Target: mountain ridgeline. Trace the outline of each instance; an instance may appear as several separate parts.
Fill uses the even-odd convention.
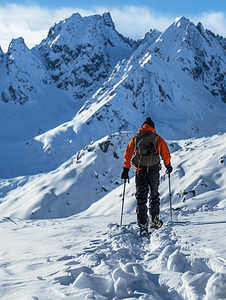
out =
[[[37,94],[42,94],[46,86],[55,87],[63,92],[76,101],[88,100],[106,81],[110,87],[112,77],[124,75],[122,70],[118,71],[117,64],[133,65],[133,72],[126,70],[128,78],[122,85],[128,98],[132,91],[133,96],[132,105],[136,108],[140,107],[142,113],[148,113],[145,108],[145,101],[149,100],[153,101],[156,95],[160,102],[170,101],[172,104],[175,100],[172,94],[172,84],[169,78],[174,76],[173,72],[181,72],[186,82],[188,76],[196,84],[197,82],[216,98],[226,103],[226,82],[225,78],[226,70],[226,39],[204,29],[201,23],[196,26],[184,17],[176,19],[163,33],[153,30],[149,31],[142,40],[136,41],[124,37],[117,31],[109,13],[86,17],[82,17],[77,13],[50,28],[47,38],[30,50],[25,44],[23,38],[13,39],[6,54],[0,50],[0,62],[1,72],[0,93],[1,101],[5,103],[11,102],[22,104],[38,98]],[[149,84],[149,88],[144,91],[144,86]],[[155,80],[151,80],[154,74]]]
[[[196,25],[185,17],[177,18],[165,31],[149,30],[142,39],[135,41],[125,37],[117,31],[109,13],[84,17],[77,13],[50,28],[48,35],[40,44],[30,49],[25,44],[23,38],[13,39],[6,54],[0,50],[0,125],[2,129],[0,137],[2,152],[6,162],[18,155],[18,149],[36,144],[35,153],[42,152],[49,156],[55,154],[55,162],[49,170],[65,162],[65,157],[70,157],[90,143],[98,140],[109,134],[125,131],[136,131],[147,116],[151,116],[155,123],[158,133],[167,139],[179,139],[211,135],[226,131],[225,111],[226,107],[226,39],[204,29],[201,23]]]
[[[201,23],[196,26],[186,18],[179,18],[162,33],[152,29],[142,40],[136,41],[124,37],[116,31],[114,24],[109,13],[87,17],[82,17],[77,13],[50,28],[47,38],[34,48],[28,49],[24,42],[23,38],[13,39],[5,55],[0,49],[0,61],[1,67],[5,72],[5,77],[1,81],[1,100],[5,102],[13,101],[22,104],[30,99],[32,92],[36,93],[38,89],[37,85],[54,85],[63,90],[75,99],[86,98],[90,95],[108,79],[114,66],[123,59],[131,59],[134,55],[135,49],[142,56],[149,51],[152,55],[161,58],[165,63],[165,72],[170,65],[179,62],[182,70],[190,75],[196,81],[201,81],[206,89],[215,96],[221,96],[222,101],[226,102],[225,68],[226,39],[204,29]]]

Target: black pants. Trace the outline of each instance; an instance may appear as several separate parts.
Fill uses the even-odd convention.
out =
[[[160,209],[160,204],[159,191],[158,193],[160,179],[159,170],[160,172],[160,167],[159,165],[148,169],[147,173],[147,169],[143,169],[136,173],[135,181],[136,187],[136,195],[137,205],[136,209],[138,226],[148,224],[149,218],[148,220],[147,207],[147,203],[149,190],[150,190],[149,203],[149,213],[151,217],[152,218],[153,218],[157,215],[159,215]]]

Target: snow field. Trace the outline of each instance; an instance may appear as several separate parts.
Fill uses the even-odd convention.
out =
[[[123,218],[124,224],[121,228],[118,224],[119,215],[97,216],[92,218],[75,216],[65,219],[23,221],[19,219],[4,219],[0,220],[2,246],[0,267],[1,281],[1,299],[105,299],[130,299],[149,300],[198,299],[213,300],[226,299],[226,269],[225,242],[222,242],[222,247],[215,248],[215,237],[212,232],[217,229],[220,236],[225,210],[210,209],[205,211],[205,216],[204,220],[200,218],[204,211],[196,211],[176,212],[173,217],[186,225],[167,221],[169,217],[169,212],[162,213],[162,217],[165,222],[162,228],[153,233],[150,240],[139,238],[135,214],[125,214]],[[205,224],[209,219],[212,226],[207,232]],[[208,247],[203,246],[206,242]],[[109,223],[110,219],[114,223]]]

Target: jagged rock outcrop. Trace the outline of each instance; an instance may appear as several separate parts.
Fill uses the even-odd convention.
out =
[[[34,99],[37,92],[42,84],[50,84],[51,82],[47,72],[41,60],[36,56],[33,53],[25,44],[23,38],[16,38],[18,39],[13,39],[9,46],[8,51],[5,55],[5,63],[2,67],[5,74],[2,80],[4,83],[3,88],[1,94],[2,101],[6,103],[12,101],[16,104],[23,104],[30,99],[30,101]]]

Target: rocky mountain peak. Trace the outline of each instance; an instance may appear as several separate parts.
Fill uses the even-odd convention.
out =
[[[20,49],[22,46],[23,50],[25,48],[29,49],[28,48],[26,45],[23,37],[18,37],[20,38],[12,39],[12,40],[10,44],[9,45],[8,51],[16,50],[19,46]]]
[[[110,13],[108,12],[106,13],[104,13],[103,16],[104,24],[108,26],[113,28],[115,31],[115,25],[113,21]]]
[[[184,16],[176,18],[174,22],[173,21],[172,25],[181,29],[186,29],[187,27],[191,22],[189,19]]]
[[[10,61],[20,65],[23,67],[23,65],[26,61],[27,59],[26,55],[27,56],[30,51],[28,47],[26,45],[23,38],[21,37],[20,37],[16,39],[12,39],[11,43],[10,43],[8,48],[7,55],[6,53],[8,63],[10,64]]]
[[[83,17],[79,14],[74,14],[69,18],[63,21],[51,28],[47,37],[41,44],[36,47],[36,51],[40,52],[44,63],[57,87],[67,93],[69,91],[75,99],[82,99],[88,96],[103,83],[110,74],[117,62],[130,56],[136,46],[136,42],[131,42],[121,36],[116,30],[113,22],[109,13],[101,15],[96,15],[88,17]]]
[[[122,36],[116,32],[114,23],[113,22],[110,13],[106,13],[102,15],[95,15],[87,17],[83,17],[78,13],[74,13],[71,17],[64,20],[50,28],[47,38],[38,46],[43,48],[46,44],[46,50],[51,49],[54,45],[58,45],[66,42],[76,47],[79,44],[95,44],[95,42],[100,42],[100,38],[107,38],[110,29],[115,32],[117,36]]]

